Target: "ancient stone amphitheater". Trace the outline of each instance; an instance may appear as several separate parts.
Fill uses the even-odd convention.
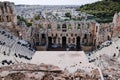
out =
[[[63,52],[48,52],[42,51],[44,52],[35,51],[31,45],[31,44],[26,41],[22,40],[21,41],[17,35],[16,37],[17,33],[16,23],[14,9],[14,4],[9,2],[0,2],[0,80],[120,80],[120,36],[118,35],[117,35],[110,40],[103,43],[99,46],[94,51],[86,53],[82,51],[76,52],[69,52],[71,51]],[[6,17],[2,15],[6,13]]]

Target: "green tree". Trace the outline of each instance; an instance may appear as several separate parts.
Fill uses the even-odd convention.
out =
[[[96,21],[102,23],[100,22],[105,23],[112,22],[113,17],[116,12],[120,12],[120,0],[101,0],[103,1],[99,1],[91,4],[88,4],[80,6],[81,7],[76,10],[80,11],[85,12],[89,14],[91,14],[95,16],[95,18],[94,18]]]
[[[67,12],[66,14],[65,12],[65,17],[69,17],[71,20],[71,14]]]

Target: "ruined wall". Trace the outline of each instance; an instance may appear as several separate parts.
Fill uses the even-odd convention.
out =
[[[67,21],[63,22],[51,21],[53,20],[49,21],[42,21],[42,20],[38,22],[37,21],[33,22],[34,31],[37,36],[36,38],[39,38],[34,42],[37,42],[41,44],[42,44],[42,36],[43,34],[47,35],[48,40],[47,40],[49,43],[49,38],[51,38],[51,43],[54,44],[58,44],[62,45],[63,42],[62,39],[64,36],[66,39],[66,44],[69,45],[74,44],[72,45],[77,45],[77,43],[78,43],[85,46],[90,46],[94,44],[93,39],[95,37],[93,37],[95,33],[91,30],[95,28],[95,22],[85,21],[87,22],[79,21]]]
[[[120,33],[120,12],[118,13],[116,13],[113,18],[113,27],[114,25],[113,30],[113,36],[119,35]]]
[[[32,37],[31,40],[29,35],[29,42],[30,40],[33,44],[42,45],[44,42],[44,45],[48,44],[50,42],[49,39],[50,37],[51,39],[51,43],[54,44],[58,44],[62,45],[63,41],[62,42],[62,37],[65,37],[66,39],[66,43],[67,45],[71,45],[72,44],[77,45],[77,37],[81,38],[79,40],[79,41],[81,45],[86,46],[92,46],[96,47],[102,43],[107,40],[111,40],[111,38],[115,36],[120,34],[120,13],[116,13],[114,17],[113,18],[113,22],[111,23],[103,23],[101,24],[94,21],[93,22],[91,21],[65,21],[63,22],[50,20],[46,20],[34,21],[32,26],[33,26],[31,30],[28,31],[29,34],[30,32]],[[24,33],[23,36],[25,36]],[[44,38],[43,36],[44,34]]]
[[[14,3],[10,2],[5,2],[7,1],[3,2],[0,2],[0,27],[6,29],[6,30],[14,32],[16,28],[16,22],[17,22],[15,14],[15,8]]]
[[[51,38],[52,40],[51,44],[52,43],[59,44],[61,45],[63,43],[62,38],[63,37],[67,38],[66,39],[66,44],[69,45],[74,44],[75,46],[79,42],[79,44],[86,46],[96,46],[107,40],[110,40],[112,37],[120,34],[120,13],[116,13],[113,18],[113,22],[111,23],[100,24],[96,22],[88,21],[65,21],[63,22],[50,20],[46,20],[34,21],[32,27],[26,27],[26,25],[25,24],[17,25],[17,21],[15,11],[15,7],[14,3],[8,2],[0,2],[0,28],[3,28],[11,32],[12,32],[21,39],[23,39],[29,42],[34,45],[38,44],[39,45],[45,44],[44,45],[48,44],[49,40],[48,38]],[[77,41],[78,38],[79,41]]]

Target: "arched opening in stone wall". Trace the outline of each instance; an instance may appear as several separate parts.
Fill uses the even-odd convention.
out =
[[[65,23],[64,25],[63,23],[62,28],[67,28]]]
[[[70,38],[68,38],[68,43],[70,43]]]
[[[67,26],[68,25],[64,24],[62,26],[62,31],[65,32],[67,31]]]
[[[56,44],[56,37],[53,37],[53,44]]]
[[[9,18],[8,15],[6,17],[8,23]]]
[[[52,37],[48,37],[48,47],[51,47],[52,43]]]
[[[84,34],[83,41],[82,39],[82,44],[87,45],[87,34]]]
[[[46,43],[46,38],[45,34],[42,34],[41,43],[43,45],[47,44]]]
[[[52,25],[50,24],[48,24],[48,29],[51,29],[52,27]]]
[[[4,3],[5,8],[5,12],[9,12],[7,10],[7,3]]]
[[[66,36],[62,37],[62,47],[65,48],[66,46],[66,37],[64,37]]]
[[[79,36],[77,36],[76,39],[76,48],[79,49],[81,48],[80,41],[81,40]]]
[[[10,23],[10,16],[7,15],[6,18],[8,23],[9,21]]]
[[[0,22],[2,22],[2,16],[0,14]]]
[[[57,37],[59,35],[56,33],[55,37]]]
[[[60,45],[60,36],[58,39],[58,45]]]
[[[107,39],[107,40],[111,40],[110,36],[108,34]]]
[[[73,37],[72,42],[75,43],[75,38],[74,39]]]
[[[96,26],[96,31],[97,33],[98,26]]]
[[[90,41],[89,45],[92,46],[92,42],[93,38],[92,34],[90,32]]]
[[[77,29],[81,29],[81,24],[78,24],[77,27]]]
[[[57,24],[57,30],[60,31],[61,29],[60,24]]]
[[[87,39],[87,34],[84,34],[84,39]]]
[[[73,33],[72,32],[71,37],[73,37]]]
[[[2,6],[1,8],[2,14],[4,14],[4,10]]]

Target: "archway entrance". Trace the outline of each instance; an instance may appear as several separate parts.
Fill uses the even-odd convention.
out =
[[[42,34],[42,37],[41,44],[44,45],[46,44],[46,39],[45,34]]]
[[[51,47],[52,43],[52,37],[48,37],[48,47]]]
[[[80,39],[79,35],[77,38],[76,36],[76,48],[77,50],[81,50]]]
[[[110,36],[108,36],[107,39],[110,40],[111,40]]]
[[[62,37],[62,47],[65,48],[66,46],[66,37],[64,37],[66,36]]]
[[[66,32],[67,28],[66,24],[63,24],[62,27],[62,31],[65,32]]]
[[[87,34],[84,34],[83,43],[83,45],[87,45]]]
[[[87,39],[87,34],[84,34],[84,39]]]

